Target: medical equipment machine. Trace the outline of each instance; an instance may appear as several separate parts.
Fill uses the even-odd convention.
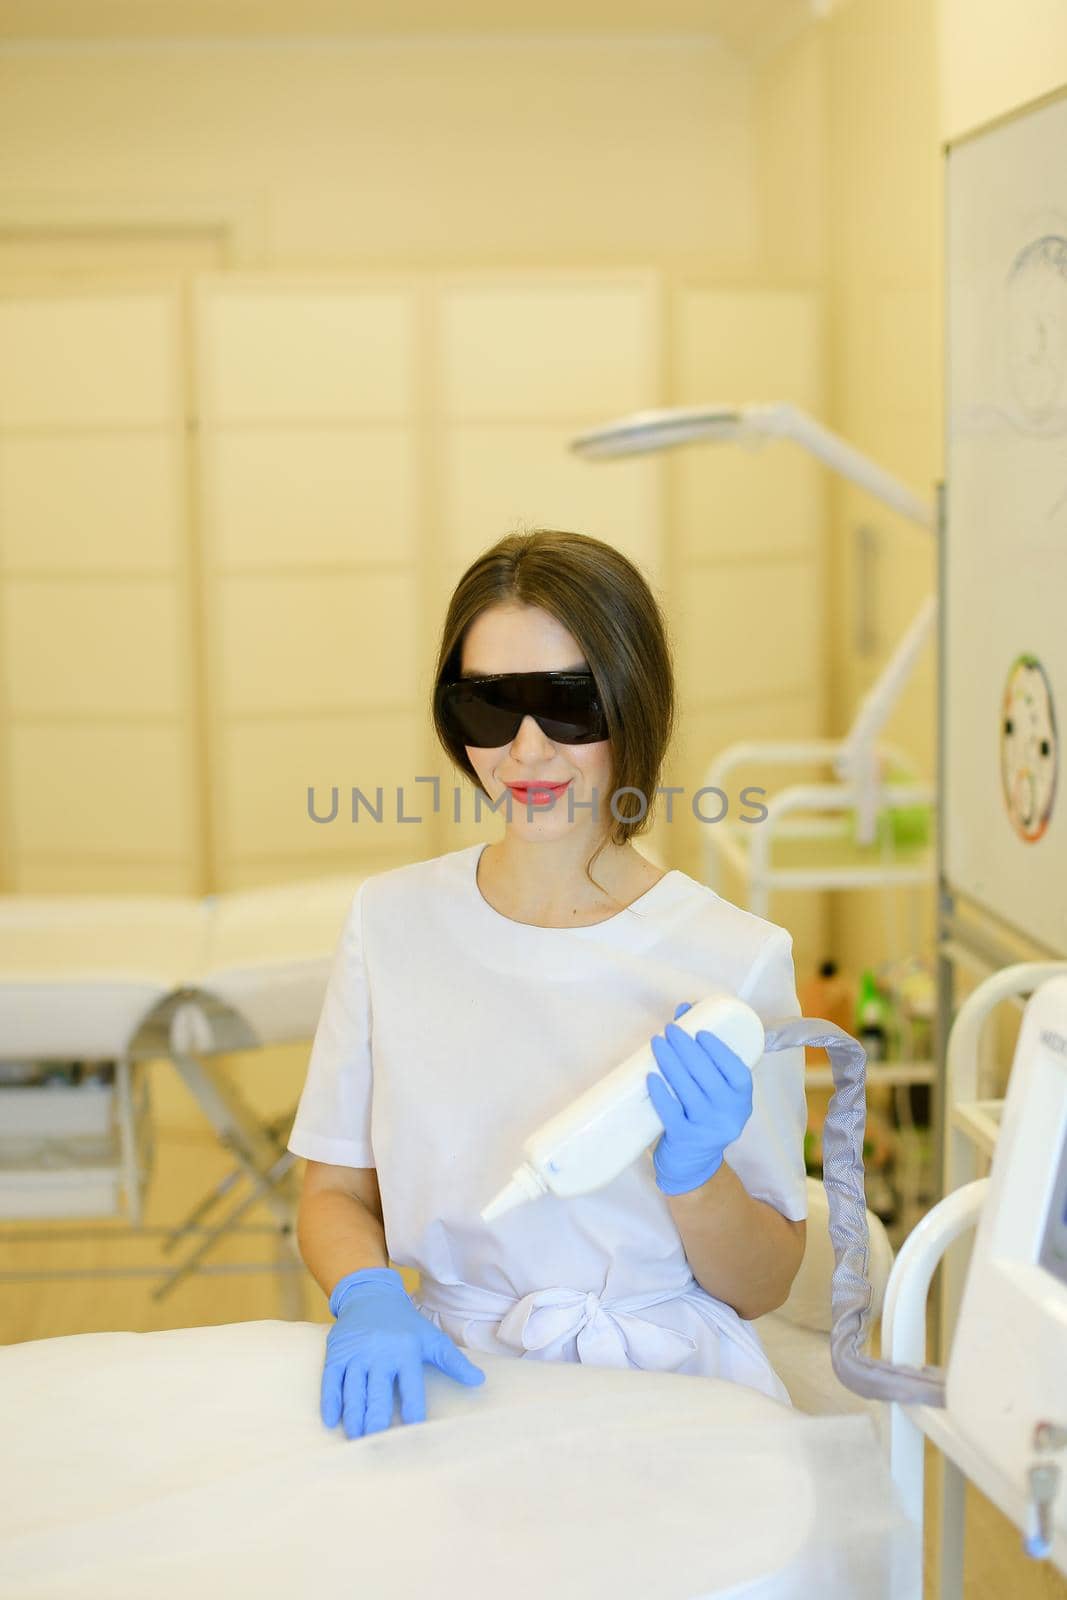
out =
[[[1026,1531],[1029,1553],[1044,1556],[1051,1552],[1054,1527],[1061,1542],[1060,1562],[1067,1567],[1067,977],[1045,983],[1028,1004],[1018,1042],[1003,1116],[946,1373],[948,1418],[969,1446],[986,1457],[1027,1500],[1031,1521]]]
[[[616,1177],[664,1130],[646,1087],[648,1073],[659,1070],[650,1046],[647,1042],[525,1141],[523,1148],[526,1159],[505,1188],[482,1210],[482,1220],[492,1221],[509,1210],[548,1191],[563,1197],[595,1191]],[[757,1015],[748,1005],[725,991],[714,991],[675,1020],[677,1026],[694,1038],[699,1030],[709,1030],[752,1069],[764,1052],[764,1029]]]
[[[1039,987],[1027,1005],[1016,1049],[990,1175],[951,1191],[905,1241],[890,1275],[882,1317],[882,1344],[892,1360],[913,1360],[926,1346],[926,1299],[931,1280],[947,1249],[977,1222],[977,1232],[947,1365],[945,1407],[893,1405],[891,1420],[892,1471],[910,1520],[921,1530],[923,1514],[924,1442],[929,1438],[943,1454],[947,1503],[939,1585],[944,1600],[957,1600],[963,1589],[963,1478],[968,1478],[1023,1531],[1025,1551],[1067,1572],[1067,976],[1060,972]]]

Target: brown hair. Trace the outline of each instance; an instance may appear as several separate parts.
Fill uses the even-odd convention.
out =
[[[443,724],[436,706],[437,686],[460,675],[463,643],[469,627],[483,610],[504,603],[537,606],[555,617],[578,641],[594,676],[607,720],[612,759],[612,793],[617,813],[586,867],[586,876],[600,889],[588,870],[609,842],[620,845],[648,830],[653,820],[655,793],[674,728],[675,700],[671,640],[653,590],[637,567],[612,545],[580,533],[539,528],[510,533],[480,555],[462,575],[451,598],[443,626],[434,680],[433,720],[438,739],[456,766],[486,793],[462,745],[455,742]],[[644,797],[645,816],[638,815]]]

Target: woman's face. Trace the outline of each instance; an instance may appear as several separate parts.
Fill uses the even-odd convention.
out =
[[[610,820],[611,745],[609,740],[577,745],[552,742],[533,716],[527,715],[510,743],[496,748],[464,747],[490,801],[499,805],[507,827],[530,837],[553,837],[578,829],[598,833],[605,819]],[[588,671],[588,664],[576,639],[556,618],[538,607],[504,603],[483,611],[467,631],[459,670],[482,675],[513,672]],[[568,785],[550,804],[512,794],[508,801],[509,785],[534,785],[538,782]],[[596,809],[590,808],[596,790]]]

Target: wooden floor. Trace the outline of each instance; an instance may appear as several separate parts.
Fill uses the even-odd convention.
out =
[[[259,1230],[218,1244],[207,1259],[213,1265],[250,1264],[256,1271],[198,1273],[159,1299],[152,1295],[173,1258],[163,1252],[163,1232],[186,1215],[207,1190],[232,1170],[232,1162],[208,1130],[185,1126],[157,1129],[155,1168],[146,1207],[145,1233],[127,1237],[122,1221],[0,1223],[0,1344],[101,1330],[149,1331],[285,1317],[286,1311],[277,1273],[269,1269],[280,1255],[265,1207],[257,1204],[243,1220]],[[972,1488],[968,1489],[966,1600],[1067,1600],[1067,1578],[1022,1556],[1018,1531]],[[300,1267],[291,1279],[303,1319],[324,1323],[331,1321],[323,1293]],[[927,1597],[934,1600],[938,1591],[932,1560],[932,1524],[938,1477],[931,1452],[927,1474]],[[76,1270],[91,1276],[13,1283],[5,1273]],[[152,1275],[102,1276],[146,1267]],[[247,1192],[244,1182],[229,1197],[232,1205]]]

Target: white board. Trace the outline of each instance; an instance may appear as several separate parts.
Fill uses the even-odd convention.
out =
[[[1055,954],[1067,953],[1067,797],[1063,747],[1067,710],[1067,95],[1021,113],[950,148],[947,158],[947,518],[944,581],[943,815],[945,884]]]

